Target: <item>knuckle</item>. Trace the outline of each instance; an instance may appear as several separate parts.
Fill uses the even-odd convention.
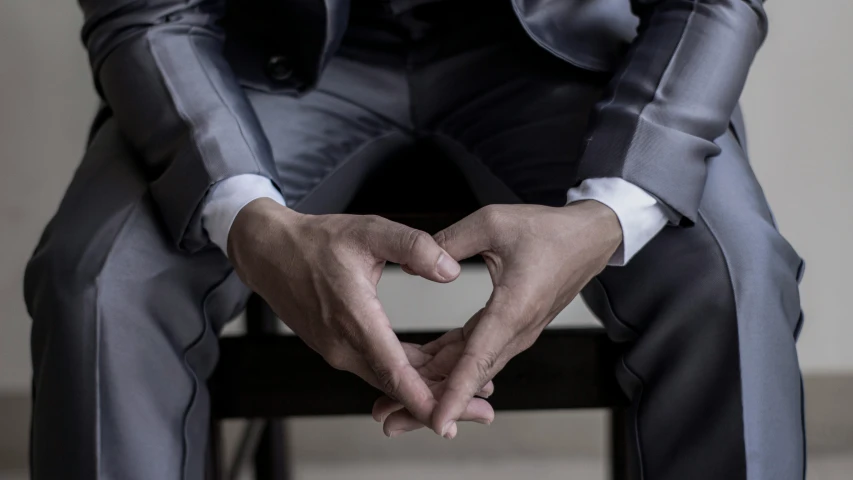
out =
[[[441,248],[446,249],[446,245],[447,245],[450,238],[448,230],[442,230],[433,236],[433,239]]]
[[[487,229],[498,230],[503,223],[504,217],[499,206],[495,205],[489,205],[481,209],[482,221]]]
[[[373,214],[363,215],[363,220],[365,225],[367,226],[374,227],[380,225],[387,220],[378,215]]]
[[[349,256],[352,250],[357,249],[364,244],[367,236],[364,230],[350,222],[342,223],[341,228],[335,231],[329,237],[330,251],[337,256],[344,257]]]
[[[337,239],[340,243],[346,243],[348,246],[362,248],[369,243],[371,237],[385,219],[377,215],[365,215],[363,216],[349,216]]]
[[[363,353],[366,347],[365,339],[370,338],[370,329],[369,325],[365,325],[360,322],[345,322],[338,326],[338,333],[340,336],[342,341],[346,343],[357,352]]]
[[[477,384],[476,386],[478,389],[485,385],[491,377],[493,371],[497,364],[499,353],[493,350],[487,350],[478,355],[470,354],[467,355],[471,356],[477,371]]]
[[[349,360],[350,360],[349,356],[345,350],[339,347],[332,347],[322,355],[323,357],[330,366],[337,370],[347,370],[350,364]]]
[[[393,398],[396,398],[398,392],[400,387],[400,382],[399,375],[396,374],[394,370],[382,365],[374,365],[373,369],[379,384],[383,391],[384,392]]]
[[[428,234],[420,230],[415,230],[413,229],[404,234],[401,239],[402,243],[402,251],[414,254],[427,245],[432,239]]]
[[[516,342],[517,347],[516,349],[518,354],[525,351],[532,347],[535,342],[536,337],[532,335],[523,335],[518,338]]]

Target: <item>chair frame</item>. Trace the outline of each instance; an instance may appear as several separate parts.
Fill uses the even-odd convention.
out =
[[[285,419],[290,417],[368,414],[379,392],[351,374],[333,369],[296,337],[275,334],[277,319],[260,297],[252,296],[247,309],[247,335],[221,339],[220,361],[209,383],[212,409],[209,480],[223,480],[218,420],[233,418],[253,418],[230,470],[229,479],[251,460],[257,480],[290,480],[292,463],[287,454],[287,436]],[[494,380],[502,387],[489,399],[496,411],[605,408],[610,410],[610,479],[628,480],[626,410],[627,402],[612,373],[620,352],[600,328],[568,328],[564,329],[547,329],[533,347],[516,357]],[[441,332],[399,333],[400,340],[424,344],[437,337]],[[300,365],[285,378],[275,365]]]

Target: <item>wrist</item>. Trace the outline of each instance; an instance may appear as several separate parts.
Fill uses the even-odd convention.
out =
[[[605,204],[595,200],[583,200],[569,205],[562,208],[571,209],[589,222],[588,228],[591,228],[594,233],[593,237],[608,253],[608,255],[612,254],[623,242],[623,231],[619,219],[614,210]]]
[[[263,238],[267,236],[271,227],[285,228],[296,223],[303,215],[290,209],[270,198],[262,197],[249,202],[240,210],[235,218],[228,235],[227,246],[227,253],[233,264],[239,269],[240,261],[247,249],[254,249]]]

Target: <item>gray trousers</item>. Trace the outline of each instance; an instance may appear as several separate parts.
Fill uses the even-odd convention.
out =
[[[214,248],[190,255],[175,249],[152,204],[148,184],[114,120],[108,118],[97,130],[58,211],[46,229],[25,274],[26,301],[33,320],[32,339],[33,384],[32,473],[34,479],[202,479],[210,400],[205,385],[217,359],[217,331],[243,308],[250,292],[237,278],[224,255]],[[794,343],[802,321],[797,283],[802,273],[802,260],[779,233],[745,154],[743,132],[736,117],[731,130],[717,140],[722,153],[708,160],[709,172],[697,224],[690,228],[667,227],[624,268],[608,268],[584,289],[583,298],[625,352],[615,372],[631,403],[632,461],[645,480],[714,479],[791,480],[804,478],[805,449],[801,379]],[[341,50],[325,72],[318,87],[303,96],[246,90],[273,149],[285,199],[296,210],[312,213],[340,212],[369,171],[397,150],[416,142],[433,142],[457,163],[483,203],[514,201],[560,205],[577,178],[576,161],[592,106],[608,78],[560,62],[533,44],[513,21],[476,35],[450,29],[437,36],[412,24],[403,25],[409,41],[397,40],[397,32],[355,22]]]

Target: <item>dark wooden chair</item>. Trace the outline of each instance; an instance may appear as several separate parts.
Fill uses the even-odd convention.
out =
[[[222,338],[219,364],[209,382],[212,410],[209,476],[210,480],[222,480],[218,420],[232,418],[253,419],[240,446],[235,463],[253,462],[257,480],[285,480],[291,478],[287,453],[285,425],[281,420],[289,417],[368,414],[379,393],[352,374],[335,370],[296,337],[275,334],[277,319],[262,299],[254,295],[247,307],[247,332],[244,336]],[[500,386],[490,400],[496,410],[528,410],[605,408],[610,410],[610,451],[611,479],[628,480],[625,414],[627,403],[613,376],[619,347],[610,342],[601,328],[546,329],[535,345],[512,360],[494,381]],[[373,213],[433,234],[480,207],[461,175],[448,177],[447,172],[456,169],[429,150],[404,152],[387,162],[368,178],[350,204],[347,212],[359,214]],[[398,335],[404,341],[426,343],[443,332],[403,332]],[[271,365],[299,365],[286,374]],[[440,194],[435,190],[436,185],[443,185]]]

